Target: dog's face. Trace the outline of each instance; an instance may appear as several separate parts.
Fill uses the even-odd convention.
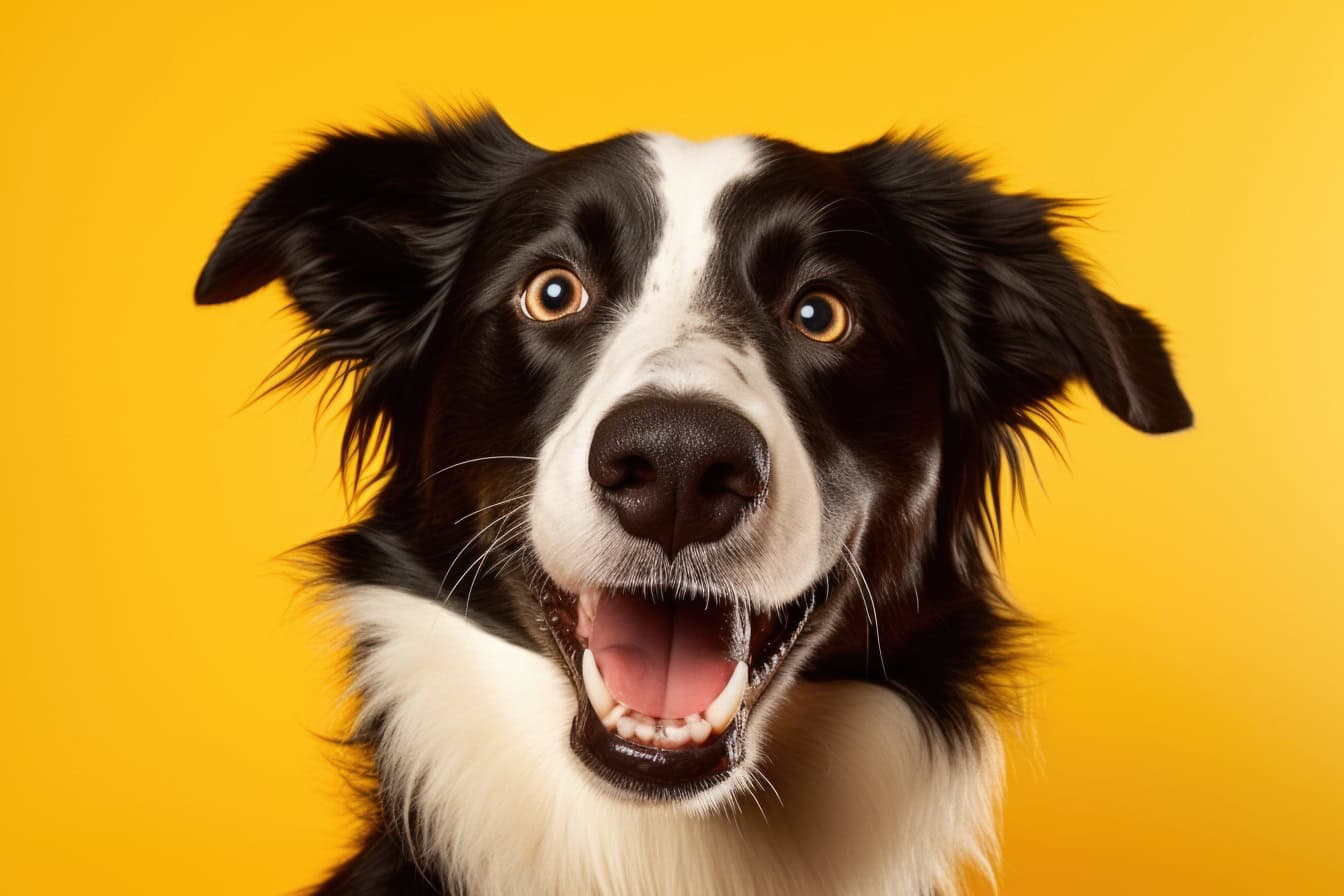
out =
[[[1052,235],[1054,205],[1032,196],[1008,195],[925,143],[883,141],[834,155],[758,138],[701,143],[635,134],[559,153],[537,150],[490,115],[426,131],[335,136],[262,190],[232,224],[200,278],[198,302],[230,301],[282,276],[313,333],[296,360],[300,380],[331,366],[355,378],[347,447],[359,458],[386,434],[385,478],[368,519],[325,543],[336,579],[396,585],[457,610],[490,631],[553,657],[575,686],[570,748],[611,794],[708,807],[745,786],[763,755],[769,717],[800,675],[862,678],[899,688],[947,725],[981,707],[976,677],[990,673],[1006,618],[984,589],[985,486],[997,488],[1000,451],[1073,378],[1089,381],[1106,405],[1137,428],[1158,433],[1190,423],[1157,329],[1140,314],[1095,290]]]
[[[507,328],[507,345],[485,368],[509,386],[520,434],[493,450],[537,455],[526,501],[517,501],[514,526],[526,531],[539,573],[522,601],[538,601],[581,696],[572,745],[602,779],[644,794],[685,796],[721,785],[751,756],[753,720],[786,690],[799,635],[847,560],[877,497],[915,533],[929,530],[938,460],[939,382],[930,322],[913,299],[910,277],[873,209],[852,196],[840,164],[817,155],[738,138],[697,145],[667,137],[630,137],[587,151],[559,155],[519,179],[485,223],[488,247],[481,267],[502,280],[472,292],[504,302],[481,310]],[[453,463],[450,431],[445,431],[433,462]],[[905,388],[878,407],[871,397],[894,382]]]

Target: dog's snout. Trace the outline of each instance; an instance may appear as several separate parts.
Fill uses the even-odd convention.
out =
[[[623,404],[609,413],[597,427],[589,452],[589,472],[600,493],[613,508],[623,528],[632,535],[658,543],[671,561],[687,543],[712,542],[724,537],[752,509],[765,491],[769,474],[769,452],[763,436],[751,422],[727,407],[706,401],[645,398]]]

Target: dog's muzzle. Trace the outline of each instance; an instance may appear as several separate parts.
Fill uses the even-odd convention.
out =
[[[588,452],[588,472],[600,505],[615,516],[624,532],[643,542],[657,545],[676,574],[656,581],[626,576],[614,565],[611,580],[587,582],[568,592],[549,580],[534,589],[575,686],[579,703],[571,738],[576,753],[602,780],[645,798],[678,800],[722,784],[745,758],[746,721],[801,632],[820,595],[816,586],[769,611],[758,612],[734,597],[704,561],[688,565],[682,552],[688,545],[718,543],[744,525],[764,505],[770,480],[770,454],[765,437],[747,418],[724,404],[700,397],[642,393],[617,404],[597,425]]]

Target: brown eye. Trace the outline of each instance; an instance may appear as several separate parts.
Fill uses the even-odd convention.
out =
[[[529,319],[544,322],[553,321],[577,313],[586,307],[589,297],[581,281],[570,271],[559,267],[544,271],[532,278],[519,297],[520,308]]]
[[[793,311],[792,325],[811,340],[824,343],[835,343],[845,338],[849,333],[851,324],[850,313],[846,304],[832,294],[821,292],[814,292],[806,295],[798,302]]]

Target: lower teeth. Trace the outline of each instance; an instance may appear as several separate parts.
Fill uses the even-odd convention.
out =
[[[682,719],[655,719],[619,703],[610,694],[590,650],[585,650],[582,662],[585,690],[591,706],[599,715],[604,728],[627,740],[661,748],[679,748],[691,743],[702,745],[714,734],[726,730],[741,705],[745,693],[748,669],[745,663],[739,662],[729,681],[703,714],[694,713]]]
[[[601,722],[608,731],[613,731],[626,740],[663,748],[679,748],[691,743],[698,745],[704,744],[714,732],[710,724],[696,713],[684,719],[670,720],[662,719],[656,720],[618,704]]]

